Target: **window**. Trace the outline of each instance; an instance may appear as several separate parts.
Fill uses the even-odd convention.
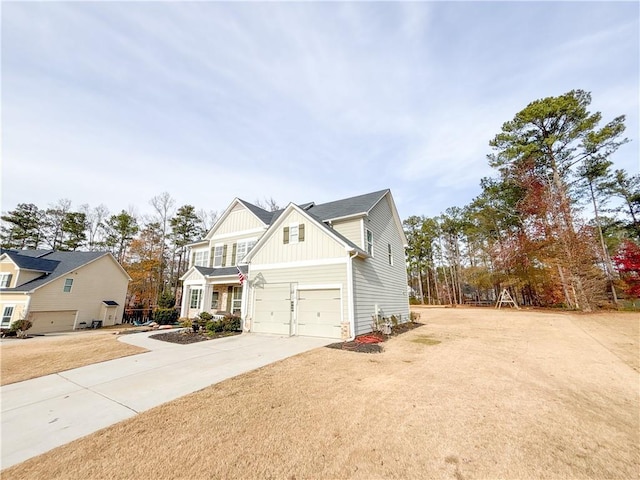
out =
[[[226,254],[226,245],[216,245],[214,249],[214,253],[213,264],[214,267],[221,267],[225,266]]]
[[[373,256],[373,236],[372,232],[368,229],[366,229],[366,249],[367,253]]]
[[[214,291],[212,292],[211,303],[211,309],[218,309],[219,301],[219,293],[218,291]]]
[[[193,265],[198,266],[204,266],[206,267],[208,263],[208,252],[205,250],[201,250],[203,251],[198,251],[194,252],[194,261]]]
[[[10,325],[14,309],[14,306],[5,306],[2,316],[1,325],[2,328],[8,328]]]
[[[190,295],[190,308],[195,309],[200,309],[201,298],[202,294],[202,289],[192,289]]]
[[[65,279],[63,290],[64,293],[70,293],[72,289],[74,279]]]
[[[252,249],[255,245],[257,241],[255,238],[250,240],[246,240],[238,241],[235,247],[235,251],[234,264],[237,265]]]
[[[391,244],[388,244],[388,259],[389,265],[393,266],[393,259],[392,248]]]
[[[305,224],[291,224],[287,227],[284,227],[283,232],[283,242],[284,244],[304,242],[305,238]]]
[[[0,273],[0,288],[6,288],[10,287],[11,280],[12,276],[12,274],[8,273]]]
[[[240,313],[241,309],[242,297],[242,287],[236,286],[234,286],[233,289],[232,312],[233,313]]]
[[[298,243],[298,238],[299,228],[297,224],[295,225],[290,225],[289,230],[289,242],[292,243]]]

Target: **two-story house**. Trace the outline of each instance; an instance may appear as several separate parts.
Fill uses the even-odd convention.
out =
[[[5,330],[17,319],[29,319],[33,324],[29,334],[39,334],[72,330],[90,326],[95,319],[105,326],[121,323],[130,277],[109,252],[65,252],[49,250],[1,250],[0,252],[0,310],[2,314],[0,325]]]
[[[211,313],[232,312],[242,315],[244,331],[289,335],[302,335],[347,339],[373,330],[373,315],[394,316],[401,322],[409,320],[405,250],[407,242],[390,190],[385,190],[322,204],[309,203],[298,205],[292,203],[282,210],[271,213],[240,199],[235,199],[203,240],[190,245],[190,267],[183,277],[181,316],[192,318],[204,310]]]

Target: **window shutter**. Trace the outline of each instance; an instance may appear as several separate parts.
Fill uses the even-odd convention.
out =
[[[191,255],[191,264],[192,266],[195,265],[195,253],[194,251]]]
[[[305,240],[305,225],[303,224],[299,224],[299,242],[301,242]]]
[[[237,247],[237,243],[234,243],[232,247],[232,265],[236,265],[237,263],[236,259]]]
[[[289,242],[289,227],[284,227],[283,234],[283,242],[284,244],[288,244]]]
[[[226,266],[227,254],[227,244],[224,244],[223,247],[222,258],[221,267],[225,267]]]
[[[214,262],[215,248],[211,248],[210,251],[209,266],[210,268],[214,266]]]

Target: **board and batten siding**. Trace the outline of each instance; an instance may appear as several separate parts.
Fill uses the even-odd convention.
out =
[[[372,210],[365,219],[363,228],[368,228],[373,234],[373,257],[365,259],[353,259],[354,303],[355,331],[356,335],[371,331],[376,304],[380,314],[386,317],[402,315],[402,321],[409,321],[409,306],[407,290],[407,277],[403,241],[398,231],[387,195]],[[388,244],[391,244],[393,260],[393,265],[389,265],[388,252]]]
[[[237,203],[232,209],[222,223],[216,227],[213,238],[217,236],[250,230],[267,228],[254,214],[249,211],[241,204]]]
[[[113,323],[121,322],[128,286],[128,279],[123,271],[111,256],[105,255],[35,290],[31,297],[29,308],[30,312],[44,311],[73,310],[79,311],[75,322],[86,322],[90,324],[91,320],[99,318],[103,300],[113,300],[119,303]],[[66,279],[73,279],[72,290],[68,293],[63,291]]]
[[[255,254],[251,260],[251,264],[275,264],[319,260],[325,260],[346,257],[346,249],[333,238],[322,228],[297,211],[292,210],[277,228]],[[304,224],[304,240],[296,243],[284,243],[283,238],[285,226]]]

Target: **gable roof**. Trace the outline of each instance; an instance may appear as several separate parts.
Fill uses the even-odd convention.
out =
[[[354,252],[361,256],[368,257],[369,255],[359,247],[325,223],[319,218],[297,205],[290,203],[286,208],[278,213],[278,217],[271,224],[263,236],[257,242],[254,247],[244,258],[244,262],[249,261],[260,249],[273,234],[273,232],[278,231],[279,226],[286,218],[290,212],[295,211],[304,217],[307,217],[311,222],[322,230],[336,241],[344,246],[346,250]]]
[[[188,245],[195,245],[200,244],[211,239],[214,233],[229,215],[237,204],[241,205],[254,215],[258,220],[266,226],[268,226],[272,219],[274,212],[269,212],[257,206],[238,198],[235,198],[217,220],[211,229],[207,233],[203,239],[193,242]]]
[[[50,250],[25,250],[30,253],[24,255],[21,251],[1,249],[0,254],[6,254],[19,269],[30,270],[49,273],[53,272],[58,265],[59,261],[52,260],[41,257],[54,251]]]
[[[359,215],[366,215],[390,190],[387,189],[370,193],[317,205],[311,206],[307,211],[323,221],[327,221],[332,220]]]
[[[5,254],[21,268],[43,272],[42,276],[14,288],[5,288],[1,290],[4,292],[30,292],[44,285],[104,256],[111,256],[110,252],[65,252],[49,250],[44,251],[42,250],[2,250],[2,254]],[[130,280],[130,278],[126,272],[114,258],[113,260]],[[48,268],[48,270],[44,270],[37,268],[29,268],[29,266],[33,267]],[[21,264],[26,266],[22,267]]]

